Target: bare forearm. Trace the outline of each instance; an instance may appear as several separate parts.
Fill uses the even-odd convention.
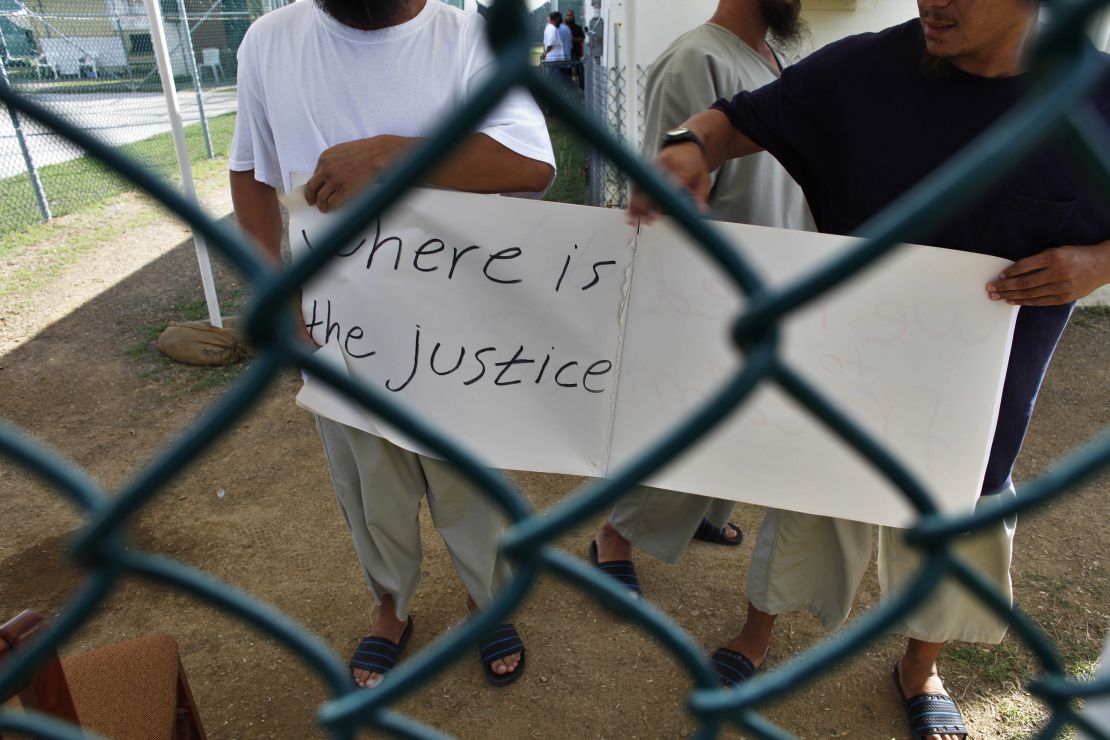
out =
[[[728,160],[758,152],[761,148],[733,127],[728,117],[717,110],[709,110],[691,117],[682,125],[697,136],[703,146],[699,148],[694,142],[686,141],[673,144],[662,149],[654,160],[654,165],[669,175],[674,182],[689,191],[698,205],[704,210],[708,211],[708,198],[711,185],[710,174]],[[657,206],[641,188],[636,188],[630,201],[628,213],[632,221],[643,217],[650,223],[656,215]]]
[[[539,192],[545,191],[555,172],[550,165],[518,154],[483,134],[474,134],[467,138],[460,148],[433,172],[426,182],[435,185],[474,193]],[[319,158],[315,172],[305,185],[306,202],[326,213],[340,206],[354,196],[367,185],[395,167],[402,158],[423,140],[419,138],[388,135],[379,136],[338,144],[324,151]]]
[[[734,127],[728,117],[720,111],[711,109],[694,116],[682,124],[697,135],[704,145],[706,162],[708,171],[712,172],[729,160],[762,151],[762,148]]]
[[[484,134],[474,134],[433,173],[430,179],[431,184],[469,192],[482,193],[542,192],[548,187],[554,175],[554,169],[548,164],[526,157],[511,150]]]
[[[236,217],[242,231],[259,245],[264,253],[272,260],[281,263],[281,253],[282,221],[276,192],[273,187],[254,179],[254,170],[242,172],[230,171],[230,183],[233,206]]]

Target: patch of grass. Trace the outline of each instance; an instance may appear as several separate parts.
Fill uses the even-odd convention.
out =
[[[1016,682],[1021,683],[1031,678],[1037,670],[1032,654],[1023,646],[1007,637],[1002,643],[996,646],[983,646],[974,644],[952,643],[945,647],[943,661],[945,670],[953,670],[964,675],[975,675],[985,683],[996,686]]]
[[[558,174],[555,181],[547,193],[544,199],[549,201],[578,204],[586,204],[587,182],[587,173],[586,168],[588,148],[582,140],[574,135],[562,121],[556,118],[549,118],[548,125],[556,158]]]
[[[191,393],[199,393],[223,388],[235,382],[246,371],[247,363],[221,367],[198,367],[179,364],[169,359],[158,350],[156,344],[159,337],[169,323],[204,320],[208,317],[207,305],[203,298],[173,306],[165,323],[139,326],[137,340],[124,351],[135,364],[137,376],[150,381],[172,385]],[[225,294],[221,306],[221,313],[226,316],[237,311],[244,298],[243,289],[235,288]]]
[[[193,321],[204,320],[208,318],[208,311],[206,299],[201,298],[178,306],[174,310],[182,315],[182,321]],[[237,309],[241,299],[241,290],[234,290],[231,296],[226,297],[225,302],[225,306],[221,306],[221,313]]]
[[[246,371],[249,361],[234,365],[222,367],[198,368],[189,368],[192,378],[187,390],[194,393],[199,393],[215,389],[221,389],[233,384]]]
[[[143,360],[150,352],[161,333],[162,329],[154,325],[145,325],[139,329],[142,338],[137,341],[126,349],[126,353],[134,360]]]
[[[1091,678],[1097,670],[1110,618],[1105,607],[1110,597],[1110,584],[1093,569],[1077,572],[1074,578],[1025,573],[1021,586],[1025,600],[1017,605],[1038,623],[1070,677],[1082,680]],[[951,643],[944,649],[942,671],[969,677],[986,686],[1011,686],[1016,690],[1024,690],[1026,685],[1042,672],[1041,665],[1032,652],[1011,633],[998,646],[991,646]],[[1046,706],[1035,700],[1025,702],[1002,698],[999,703],[1000,717],[1015,730],[1011,737],[1026,737],[1047,718]]]
[[[51,282],[69,266],[85,255],[93,252],[107,243],[123,237],[129,231],[143,227],[160,218],[160,214],[154,211],[141,211],[119,222],[105,217],[94,228],[68,230],[63,239],[59,239],[41,249],[29,265],[17,269],[0,282],[0,298],[33,290]],[[21,233],[21,238],[17,240],[19,252],[5,244],[5,248],[0,250],[0,257],[12,258],[34,244],[49,241],[53,233],[48,230],[33,229]]]
[[[1009,730],[1006,736],[1007,740],[1015,740],[1026,737],[1031,734],[1044,718],[1043,712],[1037,711],[1041,708],[1039,704],[1017,701],[1005,698],[998,702],[997,709],[999,718]]]
[[[1102,326],[1110,326],[1110,305],[1101,305],[1084,306],[1078,307],[1073,316],[1071,323],[1086,328],[1096,328]]]
[[[53,215],[57,217],[82,210],[124,192],[134,190],[134,186],[114,174],[92,157],[84,156],[76,159],[39,168],[39,174]],[[34,231],[34,226],[42,226],[29,176],[24,174],[0,180],[0,234],[4,234],[0,257],[27,244],[30,238],[9,232]],[[191,160],[199,163],[194,174],[201,176],[226,166],[236,115],[232,113],[207,119],[216,160],[208,160],[200,123],[185,127],[186,140]],[[172,182],[178,182],[177,162],[171,133],[167,132],[119,147],[118,151],[140,162],[155,174]]]

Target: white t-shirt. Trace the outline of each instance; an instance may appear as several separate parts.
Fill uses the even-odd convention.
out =
[[[546,61],[564,61],[570,58],[564,45],[563,40],[556,27],[550,23],[545,26],[544,33],[544,49],[548,51],[546,57]]]
[[[382,30],[364,31],[345,26],[319,9],[313,0],[301,0],[262,16],[249,28],[238,51],[238,113],[229,166],[232,171],[254,170],[255,180],[290,190],[290,172],[314,172],[321,152],[333,145],[384,134],[413,137],[425,136],[457,109],[493,70],[495,59],[487,43],[483,18],[434,0],[428,0],[423,10],[408,22]],[[513,90],[477,129],[514,152],[555,166],[547,125],[532,97],[522,90]]]

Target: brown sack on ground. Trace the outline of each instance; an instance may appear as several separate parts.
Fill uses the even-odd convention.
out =
[[[159,337],[156,345],[159,351],[168,357],[180,363],[201,366],[224,366],[238,363],[250,356],[250,350],[243,342],[236,329],[233,321],[225,318],[225,329],[215,328],[206,321],[194,321],[170,324]]]

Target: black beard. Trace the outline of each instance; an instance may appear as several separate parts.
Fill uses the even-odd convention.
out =
[[[377,29],[396,25],[397,20],[402,17],[411,0],[315,0],[318,6],[329,15],[345,25],[366,29],[370,28]]]
[[[800,18],[801,0],[758,0],[758,8],[764,20],[768,23],[770,36],[780,49],[788,49],[796,45],[805,35],[808,30],[806,23]]]

